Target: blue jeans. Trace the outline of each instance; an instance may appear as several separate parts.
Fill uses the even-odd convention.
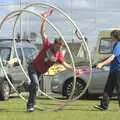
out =
[[[38,89],[39,85],[39,82],[40,72],[37,71],[31,63],[30,63],[28,67],[28,71],[29,77],[31,81],[30,85],[29,86],[29,95],[27,105],[28,107],[31,106],[33,107],[35,103],[36,99],[36,93]]]

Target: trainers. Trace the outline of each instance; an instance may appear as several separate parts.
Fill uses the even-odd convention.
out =
[[[28,104],[27,102],[27,112],[33,112],[34,110],[34,108],[32,104]]]
[[[95,105],[94,108],[96,108],[100,110],[107,110],[109,108],[106,108],[100,105]]]
[[[33,107],[29,107],[28,109],[27,107],[27,112],[33,112],[34,110],[34,108]]]

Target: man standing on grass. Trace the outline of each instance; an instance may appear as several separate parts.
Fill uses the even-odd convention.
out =
[[[96,106],[94,106],[98,109],[102,110],[106,110],[108,109],[109,101],[112,96],[112,94],[115,87],[117,92],[119,104],[120,107],[120,31],[118,30],[113,30],[111,33],[111,37],[115,43],[114,44],[113,48],[113,52],[111,56],[106,60],[102,62],[97,65],[98,68],[102,68],[104,65],[109,64],[110,64],[110,70],[107,82],[104,89],[103,99],[101,101],[100,105]]]
[[[45,30],[46,18],[52,14],[53,10],[54,9],[49,9],[48,11],[42,14],[43,18],[42,19],[41,29],[40,31],[43,42],[43,46],[42,48],[36,57],[31,63],[30,65],[29,63],[28,72],[31,82],[29,88],[29,95],[27,105],[27,110],[28,112],[32,112],[34,111],[34,107],[36,99],[36,92],[39,86],[39,79],[40,75],[41,75],[48,71],[49,68],[56,63],[62,64],[65,67],[69,69],[73,70],[72,66],[65,62],[64,59],[64,53],[62,51],[62,47],[64,44],[63,39],[62,41],[61,37],[57,38],[56,37],[53,44],[51,41],[50,41],[45,33]]]

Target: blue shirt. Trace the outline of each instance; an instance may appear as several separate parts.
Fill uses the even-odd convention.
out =
[[[120,40],[117,40],[113,47],[113,53],[115,56],[114,60],[111,62],[110,69],[112,71],[120,71]]]

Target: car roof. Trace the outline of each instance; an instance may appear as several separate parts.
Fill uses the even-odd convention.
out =
[[[37,47],[33,44],[28,42],[16,42],[16,47],[27,47],[25,46],[29,47],[33,47],[35,48]],[[12,47],[13,43],[12,41],[4,41],[0,42],[0,47]]]

